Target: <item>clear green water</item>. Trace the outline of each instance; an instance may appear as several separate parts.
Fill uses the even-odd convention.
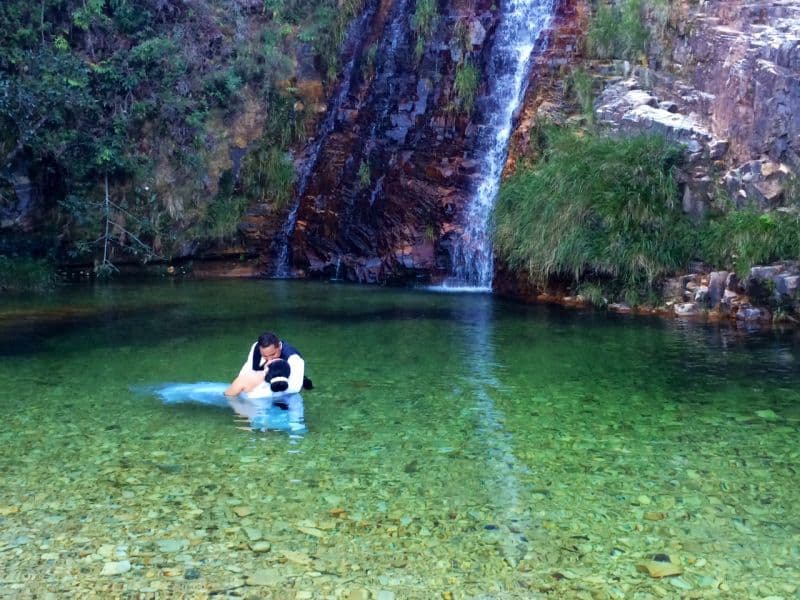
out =
[[[0,298],[0,597],[283,598],[797,598],[800,553],[799,338],[797,333],[748,334],[734,330],[507,304],[490,297],[290,282],[225,281],[128,284],[68,289],[38,298]],[[255,334],[273,328],[302,351],[317,388],[304,394],[308,435],[296,440],[281,432],[255,433],[239,429],[231,411],[200,406],[167,406],[130,388],[170,382],[228,381],[236,374]],[[657,579],[636,568],[656,554],[666,554],[684,573]]]

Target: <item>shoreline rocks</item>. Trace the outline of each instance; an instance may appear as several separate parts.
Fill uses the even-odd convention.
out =
[[[623,302],[609,303],[605,308],[610,312],[621,314],[650,315],[707,322],[727,322],[735,326],[756,327],[770,327],[778,324],[793,326],[800,325],[800,262],[786,262],[752,267],[744,279],[729,271],[711,271],[701,265],[691,273],[674,277],[664,281],[661,304],[632,306]],[[557,304],[569,308],[591,308],[591,303],[584,297],[572,294],[566,286],[551,290],[541,290],[529,282],[522,274],[506,272],[501,268],[495,282],[495,292],[498,296],[527,303]]]

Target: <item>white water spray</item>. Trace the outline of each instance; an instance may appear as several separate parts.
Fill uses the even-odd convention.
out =
[[[480,128],[477,151],[479,179],[474,193],[463,215],[463,233],[452,252],[453,272],[445,287],[465,287],[490,291],[493,275],[493,255],[489,230],[489,220],[499,188],[502,172],[508,155],[508,144],[512,129],[515,113],[522,102],[526,91],[531,57],[535,49],[541,52],[545,47],[543,34],[552,22],[555,0],[507,0],[502,3],[502,14],[484,77],[490,88],[485,100],[484,112],[486,121]]]

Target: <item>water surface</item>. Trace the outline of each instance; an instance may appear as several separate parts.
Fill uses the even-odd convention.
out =
[[[797,568],[800,553],[798,340],[797,333],[745,333],[730,329],[509,304],[488,296],[279,281],[186,281],[75,287],[33,298],[2,297],[0,311],[0,597],[113,597],[436,598],[730,598],[797,597]],[[256,334],[272,328],[303,352],[316,389],[305,393],[306,435],[244,431],[231,410],[195,405],[166,406],[135,389],[171,382],[228,381],[237,373]],[[681,575],[656,579],[640,569],[655,556],[679,567]]]

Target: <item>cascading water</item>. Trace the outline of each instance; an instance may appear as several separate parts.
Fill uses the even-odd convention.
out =
[[[322,147],[329,134],[333,131],[341,108],[351,90],[354,75],[357,71],[358,58],[361,54],[366,37],[363,32],[372,19],[378,3],[372,0],[364,11],[350,26],[345,43],[345,57],[349,54],[350,58],[344,69],[344,75],[336,95],[329,108],[315,140],[311,143],[299,175],[295,196],[282,231],[276,258],[274,277],[283,278],[290,276],[289,251],[291,238],[295,230],[299,206],[318,161]]]
[[[493,276],[493,255],[489,233],[489,219],[498,191],[501,177],[508,153],[508,145],[515,113],[525,96],[532,53],[536,48],[540,52],[544,50],[543,32],[549,27],[553,17],[555,0],[505,0],[502,4],[502,14],[484,76],[490,90],[482,102],[486,122],[480,126],[476,151],[479,177],[474,193],[463,215],[463,234],[454,246],[452,254],[453,272],[444,287],[467,287],[479,290],[490,290]]]

